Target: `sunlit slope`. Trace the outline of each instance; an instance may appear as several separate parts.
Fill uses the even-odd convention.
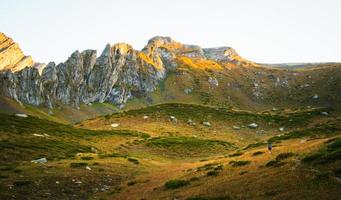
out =
[[[287,70],[275,69],[258,66],[242,66],[230,63],[220,63],[212,61],[185,57],[178,57],[178,67],[168,73],[167,77],[160,83],[156,91],[147,96],[133,99],[128,102],[126,108],[128,109],[141,107],[146,105],[150,105],[170,102],[193,103],[218,106],[233,107],[250,110],[261,110],[274,108],[294,108],[307,106],[316,107],[332,107],[339,110],[341,96],[339,91],[341,87],[341,68],[339,64],[330,65],[323,67],[316,67],[300,70]]]

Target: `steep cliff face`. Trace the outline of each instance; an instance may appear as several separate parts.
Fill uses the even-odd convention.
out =
[[[135,50],[129,44],[121,43],[112,45],[107,44],[102,53],[97,57],[96,50],[75,51],[65,62],[57,64],[50,62],[46,67],[38,69],[35,65],[17,71],[12,68],[4,67],[0,74],[0,95],[11,98],[19,102],[37,106],[42,105],[52,109],[58,104],[66,104],[78,109],[82,103],[89,104],[96,102],[110,102],[122,107],[132,98],[138,98],[147,103],[159,103],[173,101],[187,101],[191,103],[259,107],[265,105],[279,105],[284,100],[292,105],[296,102],[300,105],[308,105],[315,104],[319,106],[325,106],[336,105],[340,97],[334,94],[340,87],[339,75],[340,67],[332,67],[327,70],[317,70],[290,72],[289,71],[264,68],[239,56],[232,47],[203,48],[199,46],[182,44],[167,37],[158,36],[149,40],[147,44],[141,51]],[[9,66],[8,62],[17,64],[14,58],[23,56],[21,51],[17,51],[17,55],[7,54],[1,54],[8,57],[1,59],[0,66]],[[14,44],[10,39],[2,40],[1,45]],[[319,94],[320,99],[313,102],[311,97],[315,94]],[[160,88],[158,93],[153,96],[153,92]],[[299,95],[302,91],[307,95]],[[307,87],[310,91],[303,91]],[[311,77],[320,77],[315,80]],[[322,92],[319,88],[325,88]],[[162,81],[162,85],[158,84]],[[315,84],[319,82],[323,84]]]
[[[22,69],[26,67],[27,66],[33,66],[34,64],[33,60],[32,60],[31,56],[25,56],[17,43],[15,43],[12,39],[8,37],[4,34],[0,32],[0,71],[8,69],[14,72]]]
[[[97,59],[96,50],[86,50],[82,52],[75,51],[64,63],[57,64],[50,62],[42,71],[40,76],[39,70],[33,67],[27,67],[19,71],[13,70],[9,70],[6,66],[0,74],[1,88],[1,95],[8,96],[20,102],[35,105],[40,105],[44,104],[52,109],[55,103],[59,102],[77,107],[82,103],[89,104],[93,102],[111,102],[121,106],[131,97],[145,95],[146,93],[154,91],[157,85],[166,75],[167,67],[174,68],[176,64],[175,60],[175,55],[171,53],[169,49],[163,47],[166,45],[172,45],[173,41],[169,38],[157,37],[150,41],[143,51],[134,50],[130,45],[124,43],[120,43],[113,45],[108,44]]]

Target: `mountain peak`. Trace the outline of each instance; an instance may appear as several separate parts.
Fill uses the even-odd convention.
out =
[[[4,33],[0,32],[0,70],[5,70],[18,71],[28,66],[30,67],[34,65],[34,64],[33,60],[31,56],[25,56],[17,43],[14,42],[11,38],[7,37]]]

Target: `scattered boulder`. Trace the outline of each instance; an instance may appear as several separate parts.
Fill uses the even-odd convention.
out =
[[[90,171],[93,170],[88,166],[86,166],[86,169]]]
[[[321,112],[321,115],[328,116],[330,114],[327,112]]]
[[[96,153],[98,153],[98,151],[95,147],[91,147],[91,152]]]
[[[204,124],[202,125],[209,127],[211,126],[211,123],[206,121],[202,123]]]
[[[279,131],[283,132],[284,131],[284,127],[280,127],[279,130]]]
[[[258,126],[258,124],[254,123],[252,123],[247,126],[250,128],[257,128]]]
[[[177,118],[174,116],[170,116],[170,120],[175,123],[177,122]]]
[[[212,87],[218,87],[219,83],[217,79],[213,77],[209,77],[208,81]]]
[[[111,124],[111,127],[115,128],[119,126],[121,124],[116,123],[112,123],[114,124]]]
[[[33,134],[33,136],[40,137],[49,137],[49,135],[45,133],[43,134]]]
[[[311,98],[315,99],[319,99],[319,95],[316,94]]]
[[[40,134],[33,134],[33,136],[40,137],[44,137],[44,135]]]
[[[242,129],[238,126],[235,126],[235,125],[231,127],[235,130],[239,130]]]
[[[26,114],[15,114],[15,116],[20,117],[27,118],[29,116]]]
[[[42,158],[41,158],[34,160],[31,161],[32,163],[41,164],[47,163],[47,159],[44,157]]]
[[[144,114],[143,119],[148,119],[149,117],[145,115]]]
[[[185,88],[184,91],[186,94],[189,94],[193,92],[194,91],[190,88]]]

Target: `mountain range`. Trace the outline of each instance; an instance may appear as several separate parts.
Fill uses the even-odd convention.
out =
[[[157,36],[150,39],[142,50],[136,50],[126,43],[108,44],[100,54],[93,50],[76,51],[64,62],[43,64],[26,55],[12,39],[0,33],[0,199],[58,200],[63,199],[172,200],[243,200],[247,199],[264,200],[302,199],[317,200],[326,199],[337,200],[341,195],[341,63],[301,63],[265,64],[252,62],[242,57],[231,47],[204,48],[180,43],[168,37]]]
[[[48,113],[52,114],[56,107],[67,105],[79,110],[81,104],[90,106],[94,103],[110,102],[121,109],[126,105],[137,106],[150,105],[168,102],[193,102],[207,105],[235,107],[241,109],[253,109],[257,110],[268,109],[275,107],[285,107],[314,106],[339,108],[341,96],[340,92],[341,84],[341,71],[340,64],[334,63],[307,64],[305,68],[297,70],[288,70],[269,65],[255,63],[242,58],[232,47],[202,48],[200,46],[183,44],[168,37],[157,36],[149,40],[146,46],[140,51],[125,43],[107,44],[99,56],[95,50],[74,51],[66,61],[58,64],[51,62],[46,65],[34,62],[31,57],[23,54],[18,44],[1,32],[0,73],[0,95],[12,99],[19,103],[48,108]]]

